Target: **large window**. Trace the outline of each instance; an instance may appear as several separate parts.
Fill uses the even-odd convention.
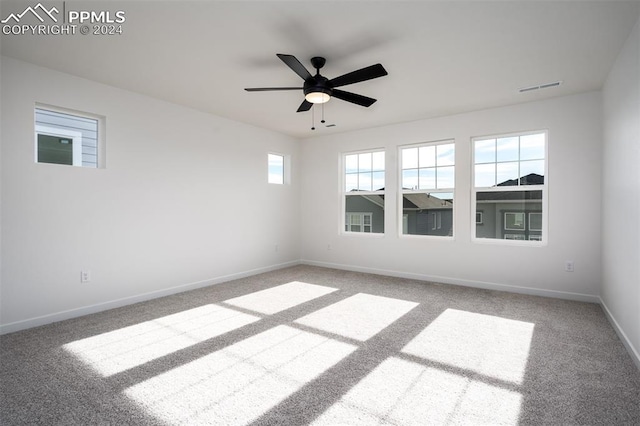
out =
[[[412,235],[453,236],[453,211],[455,180],[455,143],[451,140],[401,147],[401,153],[402,233]]]
[[[528,241],[545,241],[546,205],[546,155],[547,133],[543,131],[477,138],[473,139],[474,169],[473,201],[475,205],[475,238]]]
[[[99,148],[98,144],[99,118],[69,113],[62,111],[35,107],[35,143],[36,163],[49,163],[94,168],[99,167]]]
[[[384,233],[384,203],[385,181],[385,158],[384,151],[372,151],[347,154],[343,156],[344,168],[344,202],[345,232]]]

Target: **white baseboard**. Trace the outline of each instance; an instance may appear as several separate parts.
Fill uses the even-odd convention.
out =
[[[633,361],[640,371],[640,354],[631,342],[626,334],[620,326],[611,312],[607,306],[600,297],[600,303],[607,318],[625,347],[630,355]]]
[[[485,282],[430,275],[391,270],[332,263],[307,260],[302,259],[299,264],[301,264],[373,274],[426,281],[438,283],[458,285],[468,287],[502,291],[523,294],[562,299],[586,302],[600,304],[600,296],[552,290],[515,286],[504,284]]]
[[[128,305],[157,298],[171,295],[186,291],[192,290],[267,272],[300,264],[298,260],[254,269],[195,282],[180,285],[164,289],[110,301],[58,312],[37,317],[5,324],[0,324],[0,335],[14,332],[82,316]]]

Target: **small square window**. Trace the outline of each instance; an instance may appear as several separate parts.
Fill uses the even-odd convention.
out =
[[[99,140],[98,136],[100,120],[98,118],[41,108],[35,108],[35,146],[36,162],[41,163],[59,164],[92,168],[97,168],[99,164]]]

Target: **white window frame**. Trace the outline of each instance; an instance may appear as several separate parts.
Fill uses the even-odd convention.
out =
[[[82,133],[65,129],[55,128],[35,124],[35,162],[42,164],[50,164],[45,162],[40,162],[38,158],[38,136],[43,135],[69,139],[72,139],[72,165],[82,167]]]
[[[456,171],[456,163],[455,159],[456,151],[456,142],[454,138],[438,140],[398,146],[398,198],[397,207],[398,211],[397,216],[403,219],[398,224],[398,233],[401,238],[417,238],[440,239],[448,241],[454,241],[456,233],[455,226],[456,193],[455,189]],[[403,169],[403,150],[408,149],[442,145],[448,145],[452,144],[454,148],[454,162],[452,166],[454,168],[453,187],[419,189],[403,187],[403,170],[413,170],[413,168]],[[405,216],[403,208],[404,204],[404,196],[407,194],[438,194],[436,193],[453,194],[452,219],[452,236],[409,234],[405,232]],[[442,229],[442,212],[433,212],[433,222],[431,226],[431,230]],[[433,167],[423,167],[424,169],[429,168],[438,169],[437,165]],[[438,186],[436,176],[436,187]],[[418,167],[418,171],[422,168]]]
[[[472,156],[471,165],[471,202],[472,212],[471,217],[472,241],[476,243],[489,244],[537,245],[542,246],[547,245],[549,240],[548,229],[548,211],[549,161],[548,157],[549,145],[549,133],[547,129],[539,130],[517,132],[479,136],[471,138],[471,152]],[[475,142],[481,140],[500,138],[529,136],[527,135],[544,134],[545,141],[544,154],[544,181],[542,185],[524,185],[499,187],[495,186],[491,187],[475,187]],[[506,236],[512,234],[505,234],[503,238],[484,238],[476,236],[476,227],[475,214],[477,211],[477,192],[516,192],[519,191],[542,191],[542,229],[535,232],[541,232],[540,240],[517,240],[507,239]],[[519,163],[523,160],[518,159]],[[518,175],[518,179],[522,177]]]
[[[347,196],[366,196],[371,195],[376,196],[380,195],[385,196],[385,190],[360,190],[356,192],[352,191],[347,191],[346,186],[346,160],[347,156],[352,155],[382,153],[384,157],[384,170],[377,171],[384,173],[385,188],[386,184],[387,155],[384,148],[373,148],[371,149],[361,150],[342,153],[340,156],[340,192],[341,200],[340,204],[341,208],[341,215],[339,232],[343,235],[363,235],[379,237],[383,237],[386,233],[386,228],[383,222],[383,232],[373,232],[373,216],[371,213],[371,231],[367,232],[349,231],[350,225],[347,220],[348,213],[361,214],[365,214],[362,212],[346,212],[346,200]],[[386,196],[385,199],[384,205],[381,206],[386,213]]]
[[[345,232],[362,233],[372,233],[373,227],[373,214],[369,212],[346,212],[345,223]],[[354,231],[350,228],[354,225],[351,220],[352,217],[358,217],[361,219],[361,223],[356,225],[362,228],[360,231]],[[369,217],[369,225],[365,224],[365,217]],[[368,230],[364,229],[368,226]]]

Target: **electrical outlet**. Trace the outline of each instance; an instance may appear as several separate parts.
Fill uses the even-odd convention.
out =
[[[565,272],[574,272],[574,262],[571,260],[569,260],[565,262]]]
[[[84,270],[82,271],[81,272],[81,283],[87,283],[91,281],[91,272],[88,270]]]

